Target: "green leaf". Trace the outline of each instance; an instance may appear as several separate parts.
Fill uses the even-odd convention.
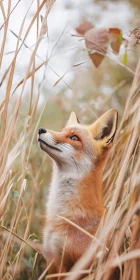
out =
[[[123,41],[123,35],[124,34],[120,33],[119,38],[119,39],[121,45]]]
[[[127,50],[126,48],[123,59],[125,65],[129,64],[128,63],[128,55]]]

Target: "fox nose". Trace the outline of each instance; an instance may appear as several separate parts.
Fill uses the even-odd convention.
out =
[[[47,132],[47,130],[43,128],[40,128],[38,131],[38,133],[39,135]]]

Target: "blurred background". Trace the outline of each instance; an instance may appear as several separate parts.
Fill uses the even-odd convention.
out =
[[[36,241],[41,242],[45,213],[45,207],[51,172],[51,162],[37,144],[36,137],[38,127],[44,127],[54,130],[58,130],[64,126],[71,110],[76,112],[80,121],[85,124],[95,121],[102,113],[111,108],[116,108],[119,113],[119,121],[121,120],[132,82],[139,55],[139,47],[140,41],[136,41],[134,30],[140,28],[140,5],[139,0],[127,1],[129,0],[120,1],[80,0],[76,1],[68,0],[46,1],[36,15],[43,0],[0,1],[0,42],[1,52],[0,87],[1,133],[1,142],[3,139],[3,146],[1,146],[1,157],[3,161],[1,168],[1,178],[3,210],[2,223],[6,228],[12,229],[20,236]],[[86,21],[90,22],[95,28],[119,28],[128,45],[120,44],[119,54],[115,54],[108,45],[108,51],[100,65],[96,68],[90,58],[85,43],[84,36],[77,32],[77,26]],[[7,256],[2,268],[4,274],[13,271],[15,279],[27,279],[32,273],[32,269],[35,259],[35,253],[30,248],[26,248],[22,266],[18,268],[17,255],[19,251],[19,244],[15,242],[14,247],[7,252]],[[5,246],[5,241],[9,232],[5,233],[1,247]],[[40,35],[43,22],[44,28]],[[17,264],[16,270],[12,264]],[[49,12],[46,17],[47,8]],[[5,141],[8,136],[8,142]]]

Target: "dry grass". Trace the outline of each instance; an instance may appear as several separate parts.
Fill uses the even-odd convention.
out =
[[[38,47],[47,31],[47,26],[46,24],[48,15],[54,2],[53,0],[49,1],[44,0],[43,2],[38,1],[38,8],[34,16],[33,16],[21,42],[21,39],[24,26],[28,12],[33,2],[32,1],[22,22],[17,40],[16,49],[12,61],[9,65],[4,74],[1,81],[1,86],[6,80],[6,90],[4,100],[1,105],[1,113],[0,154],[1,161],[0,172],[0,186],[1,190],[0,197],[1,234],[0,236],[1,240],[0,251],[1,249],[0,264],[0,279],[20,279],[21,274],[23,271],[23,279],[36,277],[36,264],[38,261],[38,255],[40,253],[31,240],[39,239],[34,234],[30,234],[31,223],[34,215],[35,200],[35,196],[39,190],[36,189],[40,185],[39,178],[39,174],[40,170],[34,175],[33,165],[29,161],[32,146],[36,133],[37,127],[45,106],[44,106],[37,121],[34,120],[38,104],[40,94],[40,90],[38,88],[38,96],[34,96],[34,76],[39,67],[35,67],[36,63],[35,60]],[[24,77],[16,87],[12,92],[13,80],[16,69],[16,62],[21,48],[30,32],[32,25],[37,23],[37,40],[33,51],[32,52],[26,73]],[[4,8],[2,1],[0,4],[3,16],[4,22],[1,28],[3,28],[3,38],[1,46],[0,61],[2,65],[7,33],[11,4],[9,0],[7,12]],[[28,78],[31,78],[31,86],[29,100],[29,106],[26,118],[21,116],[25,103],[23,99],[23,92]],[[46,7],[46,11],[40,27],[38,22],[39,14],[43,7]],[[16,93],[16,89],[20,86],[20,92],[13,101],[11,98]],[[36,161],[36,166],[40,166],[37,160]],[[22,118],[22,125],[19,124]],[[25,194],[25,189],[28,190]],[[44,65],[43,63],[40,67]]]
[[[43,216],[38,209],[38,205],[44,195],[43,186],[47,183],[42,180],[43,175],[44,158],[39,158],[38,152],[35,141],[37,129],[46,104],[43,107],[41,111],[37,112],[41,84],[39,84],[37,97],[34,94],[34,84],[35,74],[47,61],[36,67],[36,53],[43,37],[47,32],[47,28],[46,21],[54,1],[42,1],[37,0],[38,5],[37,10],[30,23],[21,42],[23,28],[27,17],[28,11],[23,20],[17,40],[17,44],[13,59],[6,70],[1,80],[1,86],[6,80],[6,90],[4,100],[1,104],[0,109],[1,113],[0,152],[1,163],[0,168],[0,236],[1,241],[0,246],[0,279],[45,279],[48,269],[51,264],[47,264],[43,257],[43,250],[40,244],[41,240],[41,228],[43,224]],[[140,210],[140,158],[139,154],[140,116],[140,63],[139,61],[135,74],[131,90],[128,96],[122,120],[119,126],[115,142],[107,163],[104,179],[105,186],[104,191],[104,200],[107,208],[105,221],[100,226],[97,233],[92,247],[88,249],[84,256],[80,259],[69,273],[65,275],[67,280],[73,279],[77,279],[79,275],[90,274],[83,279],[109,280],[115,268],[118,267],[120,275],[111,279],[136,280],[140,278],[140,220],[139,216]],[[34,23],[37,23],[37,40],[30,58],[25,76],[20,80],[13,91],[13,80],[15,72],[18,55]],[[8,10],[5,11],[2,1],[0,1],[0,6],[3,16],[3,24],[4,34],[1,47],[0,60],[1,68],[2,66],[6,40],[12,1],[8,1]],[[25,102],[23,96],[26,84],[29,77],[31,81],[28,109],[24,113]],[[43,7],[47,8],[40,27],[39,24],[39,15]],[[93,259],[92,267],[88,270],[85,269],[87,264]],[[111,244],[107,244],[108,235],[112,232]],[[20,94],[16,95],[17,88],[20,88]],[[51,274],[47,279],[55,277]]]

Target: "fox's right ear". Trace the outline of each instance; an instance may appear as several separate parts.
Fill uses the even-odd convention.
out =
[[[79,121],[75,113],[75,112],[72,111],[68,120],[66,124],[66,126],[69,126],[74,125],[79,123]]]
[[[98,119],[97,120],[94,124],[90,126],[90,130],[94,139],[100,141],[104,147],[108,147],[109,149],[110,145],[108,144],[112,143],[116,132],[117,124],[118,114],[116,110],[114,109],[110,109],[112,110],[109,110],[105,113]]]

